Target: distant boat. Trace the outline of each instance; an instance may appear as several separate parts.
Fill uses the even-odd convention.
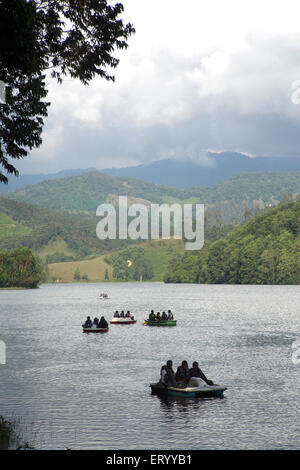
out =
[[[104,293],[102,293],[99,295],[99,299],[107,299],[108,298],[108,294]]]

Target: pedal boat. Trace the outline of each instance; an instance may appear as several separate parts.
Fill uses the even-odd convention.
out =
[[[106,328],[98,328],[95,326],[90,327],[92,328],[87,328],[83,326],[82,325],[83,329],[83,332],[88,333],[104,333],[108,332],[109,328],[108,327]]]
[[[110,322],[110,324],[121,324],[123,325],[134,324],[138,321],[133,318],[129,317],[114,317]]]
[[[169,396],[191,398],[208,398],[212,397],[223,398],[223,393],[228,388],[216,384],[212,386],[208,385],[200,378],[193,377],[189,382],[186,388],[169,387],[165,387],[159,382],[150,384],[151,390],[153,395]]]
[[[152,326],[176,326],[177,322],[177,320],[162,320],[150,321],[149,319],[144,321],[143,325]]]

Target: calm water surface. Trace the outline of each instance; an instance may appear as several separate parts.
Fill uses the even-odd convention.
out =
[[[0,291],[0,339],[6,342],[8,364],[0,366],[0,414],[17,419],[25,438],[41,449],[295,449],[300,446],[300,366],[292,363],[292,342],[300,337],[300,288],[295,286],[164,285],[159,283],[131,284],[118,284],[45,285],[33,291]],[[228,387],[224,399],[164,399],[151,395],[149,383],[158,379],[161,365],[171,357],[175,367],[185,358],[190,364],[196,359],[209,378]],[[138,321],[134,326],[111,325],[108,334],[83,334],[81,324],[87,316],[104,316],[109,320],[116,309],[130,309]],[[143,320],[152,308],[156,311],[172,309],[178,321],[176,328],[154,328],[143,326]],[[108,292],[110,299],[101,301],[96,298],[102,290]]]

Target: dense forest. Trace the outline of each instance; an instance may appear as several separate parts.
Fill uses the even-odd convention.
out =
[[[29,248],[23,247],[9,253],[0,252],[0,288],[20,287],[27,288],[35,288],[42,281],[42,269],[37,260],[33,255]]]
[[[300,284],[300,202],[285,202],[274,208],[267,208],[255,217],[241,225],[237,226],[224,237],[214,242],[205,239],[204,248],[198,252],[185,252],[183,256],[178,259],[178,257],[172,259],[164,278],[164,282],[185,283],[240,284]]]

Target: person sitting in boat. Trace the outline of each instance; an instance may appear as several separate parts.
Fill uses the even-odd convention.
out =
[[[127,311],[125,315],[126,318],[130,317],[130,311]]]
[[[123,309],[120,314],[120,317],[123,317],[121,318],[125,317],[125,314]]]
[[[85,328],[91,328],[92,326],[92,322],[90,316],[87,316],[87,318],[85,322],[82,326]]]
[[[175,374],[172,367],[172,361],[168,360],[166,364],[167,365],[162,366],[160,376],[160,382],[163,386],[168,387],[168,386],[177,387],[177,383],[176,381]]]
[[[155,321],[156,319],[156,318],[155,314],[153,310],[152,309],[149,315],[149,321]]]
[[[93,321],[93,326],[94,324],[96,328],[98,328],[99,320],[96,316]]]
[[[99,322],[98,327],[99,328],[108,328],[108,323],[103,316],[102,316]]]
[[[189,370],[187,361],[183,360],[181,366],[180,365],[177,369],[176,376],[176,380],[181,387],[186,387],[188,382],[189,382],[190,376],[190,370]]]
[[[193,362],[193,366],[190,370],[190,378],[194,377],[198,377],[205,381],[208,385],[214,385],[213,381],[207,379],[205,375],[199,367],[199,365],[197,361],[195,361]]]
[[[168,316],[165,311],[164,313],[163,311],[162,316],[162,320],[166,321],[167,319],[168,321]]]
[[[161,321],[161,316],[159,311],[156,316],[156,320],[159,321]]]
[[[173,320],[173,318],[174,318],[172,313],[171,310],[168,310],[168,320]]]
[[[114,316],[114,318],[119,318],[119,312],[117,311],[115,311]]]

